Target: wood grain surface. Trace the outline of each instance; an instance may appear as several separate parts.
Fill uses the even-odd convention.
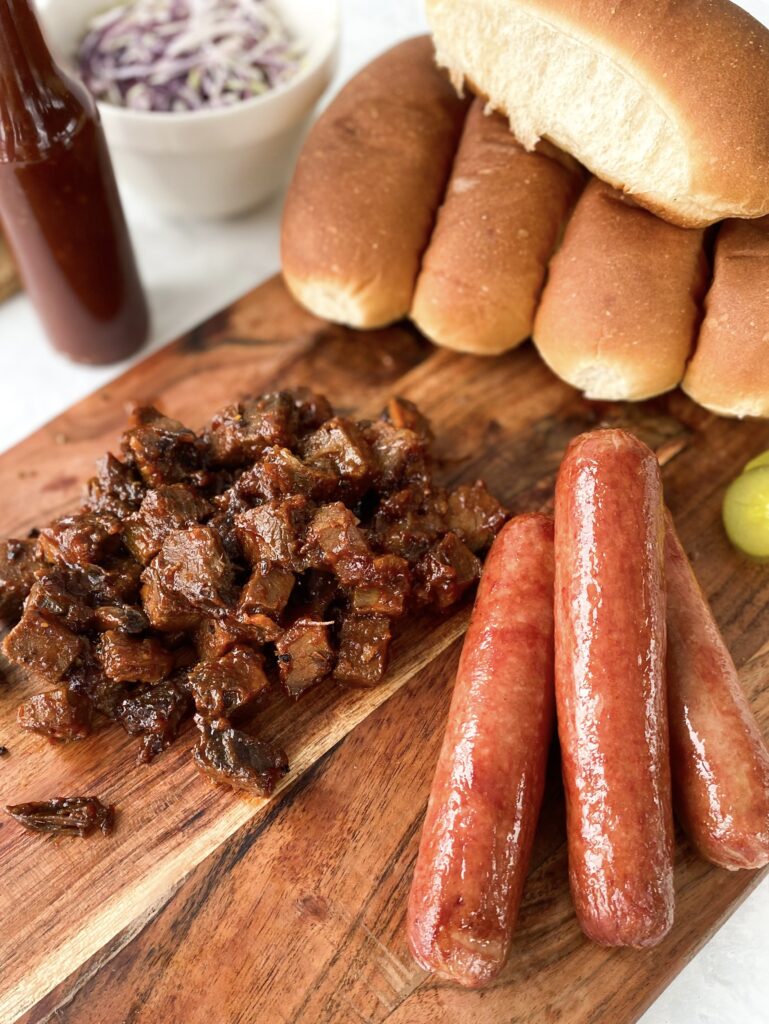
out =
[[[119,805],[118,829],[109,839],[53,840],[25,833],[5,816],[0,822],[0,1022],[76,1024],[302,1024],[358,1022],[480,1024],[502,1021],[622,1024],[633,1021],[755,884],[757,873],[730,873],[707,867],[679,841],[676,872],[677,924],[662,946],[645,953],[600,949],[581,938],[569,901],[556,751],[524,907],[509,965],[491,989],[467,993],[427,978],[408,957],[403,926],[407,890],[467,612],[445,620],[412,622],[396,644],[393,668],[383,686],[370,692],[320,687],[296,705],[279,705],[264,714],[264,731],[286,743],[293,770],[269,804],[215,788],[193,769],[186,737],[149,767],[134,765],[135,743],[113,726],[78,744],[55,748],[15,727],[15,706],[36,684],[12,672],[0,696],[0,739],[11,751],[0,763],[0,804],[87,791]],[[325,324],[298,309],[275,279],[81,403],[0,458],[0,535],[17,534],[75,505],[95,457],[116,444],[130,402],[157,401],[165,411],[198,427],[218,406],[249,392],[303,383],[318,388],[344,411],[375,411],[392,392],[411,398],[432,418],[440,439],[441,474],[449,483],[482,477],[514,511],[548,507],[562,450],[574,434],[602,423],[626,426],[656,448],[663,466],[667,499],[765,730],[769,731],[769,570],[746,562],[729,548],[720,525],[720,501],[725,485],[748,458],[769,446],[769,424],[719,421],[676,393],[639,406],[590,405],[549,373],[529,346],[491,361],[434,350],[406,326],[361,335]]]

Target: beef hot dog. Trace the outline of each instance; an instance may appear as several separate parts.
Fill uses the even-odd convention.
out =
[[[431,790],[408,906],[407,931],[412,954],[422,967],[469,987],[483,986],[497,974],[505,962],[520,902],[542,798],[548,749],[553,726],[553,521],[539,515],[526,515],[510,521],[498,535],[487,558],[459,666],[445,735]]]
[[[666,564],[668,595],[668,691],[675,812],[696,850],[706,859],[727,869],[760,868],[769,862],[769,753],[737,675],[736,669],[668,514],[666,534]]]
[[[556,701],[567,814],[570,883],[578,919],[587,936],[600,944],[645,947],[657,943],[671,927],[673,917],[672,820],[664,666],[665,649],[664,528],[662,493],[658,463],[653,453],[636,438],[620,430],[601,430],[576,438],[568,449],[557,480],[555,510],[556,529],[555,628]]]

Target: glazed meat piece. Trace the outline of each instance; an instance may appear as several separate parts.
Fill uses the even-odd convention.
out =
[[[339,650],[333,678],[348,685],[359,686],[373,686],[380,682],[386,670],[391,634],[390,620],[384,615],[365,615],[349,614],[343,619],[340,636]]]
[[[343,593],[338,581],[335,576],[327,572],[310,569],[297,578],[297,583],[292,595],[292,605],[299,610],[302,618],[323,619],[330,604],[343,601]]]
[[[85,508],[95,512],[104,512],[113,514],[122,519],[139,507],[145,490],[144,485],[133,468],[120,461],[111,454],[106,454],[96,463],[97,475],[88,482],[86,492]]]
[[[140,639],[113,630],[103,633],[96,647],[96,658],[105,675],[114,682],[132,682],[159,683],[170,675],[174,666],[174,659],[172,654],[164,648],[158,640],[152,637]]]
[[[290,696],[296,697],[328,675],[333,668],[335,657],[330,639],[328,622],[320,622],[307,619],[299,619],[282,635],[275,645],[281,682]]]
[[[256,566],[249,579],[242,589],[237,611],[247,614],[261,613],[273,617],[278,617],[284,610],[290,598],[295,582],[295,576],[291,571],[276,564],[264,563]]]
[[[415,572],[417,579],[417,593],[420,599],[443,611],[459,600],[465,591],[479,579],[481,568],[480,561],[464,543],[454,533],[447,533],[418,563]]]
[[[454,533],[475,553],[487,549],[507,518],[507,514],[500,504],[490,493],[483,482],[477,481],[472,485],[461,485],[447,496],[447,509],[445,515],[446,528]]]
[[[119,520],[111,513],[82,512],[73,516],[63,517],[41,531],[38,542],[41,555],[45,561],[70,565],[85,565],[99,563],[108,555],[115,551],[120,542],[121,526]]]
[[[267,616],[258,614],[248,615],[237,613],[239,617],[228,616],[222,619],[208,618],[201,621],[195,633],[195,642],[200,660],[204,661],[215,660],[223,656],[237,644],[243,644],[259,646],[272,642],[284,632],[278,624]]]
[[[138,511],[128,516],[123,525],[124,542],[129,550],[139,562],[146,566],[158,552],[169,533],[196,524],[213,512],[213,506],[190,486],[182,484],[174,484],[159,487],[146,493]]]
[[[10,624],[20,616],[23,603],[35,580],[35,573],[43,565],[36,555],[37,543],[34,539],[20,540],[11,539],[0,543],[0,621]]]
[[[302,439],[300,452],[305,462],[322,470],[335,473],[344,485],[344,493],[349,496],[361,496],[372,481],[375,470],[374,456],[359,426],[352,421],[336,416]]]
[[[90,628],[94,623],[95,612],[90,603],[90,596],[86,580],[81,573],[66,567],[54,566],[38,572],[38,578],[30,590],[25,606],[25,614],[38,614],[47,619],[55,619],[77,634]]]
[[[148,763],[171,744],[178,734],[181,723],[191,710],[189,697],[183,688],[172,680],[155,686],[144,686],[121,702],[117,710],[116,717],[129,735],[143,737],[142,746],[138,759],[140,763]]]
[[[253,649],[242,645],[233,645],[227,653],[215,660],[200,663],[189,673],[187,687],[194,700],[197,713],[208,718],[230,717],[236,712],[251,704],[269,688],[270,682],[265,672],[263,656]]]
[[[381,416],[385,420],[397,428],[410,430],[419,435],[428,446],[433,442],[434,436],[428,419],[422,414],[414,403],[399,396],[391,398]]]
[[[98,828],[106,836],[113,830],[115,809],[113,805],[104,805],[97,797],[68,797],[39,802],[32,802],[6,807],[6,811],[28,830],[50,833],[70,834],[85,837]]]
[[[352,592],[352,606],[356,612],[370,614],[381,614],[394,618],[400,617],[405,613],[407,600],[411,591],[411,575],[407,562],[398,556],[388,554],[375,557]]]
[[[212,465],[235,467],[253,463],[268,446],[293,447],[299,425],[299,413],[290,393],[279,392],[255,398],[251,398],[227,407],[214,417],[206,437]]]
[[[238,480],[237,489],[239,493],[264,500],[280,498],[295,494],[303,495],[315,501],[327,500],[333,494],[338,482],[338,477],[332,470],[308,464],[286,448],[271,447],[265,450],[260,460],[250,469],[246,470]]]
[[[197,767],[215,782],[267,798],[272,792],[276,784],[288,771],[288,759],[281,749],[234,728],[224,719],[212,721],[196,718],[201,734],[193,754]]]
[[[121,445],[127,465],[135,468],[146,485],[153,488],[184,481],[201,466],[201,446],[195,433],[176,420],[164,416],[152,407],[136,409],[133,416],[134,426],[124,434]]]
[[[297,387],[290,392],[296,411],[298,422],[298,428],[300,435],[315,429],[327,420],[332,418],[334,414],[331,405],[325,396],[316,393],[305,387]]]
[[[115,557],[108,560],[105,565],[90,565],[77,569],[93,600],[97,604],[119,605],[123,603],[134,603],[138,600],[142,566],[132,558]]]
[[[149,621],[141,609],[128,605],[104,605],[96,608],[93,613],[95,629],[101,632],[113,630],[129,634],[140,634],[149,628]]]
[[[214,497],[211,502],[216,510],[206,524],[214,530],[219,537],[226,553],[233,562],[240,562],[243,558],[243,552],[237,532],[236,520],[238,515],[250,508],[251,504],[240,491],[237,485]]]
[[[31,672],[55,683],[59,681],[84,650],[84,640],[54,618],[49,618],[34,610],[24,613],[20,621],[6,637],[3,643],[3,651],[9,660]]]
[[[307,525],[305,546],[303,556],[312,568],[333,571],[343,585],[351,585],[363,579],[373,560],[373,555],[359,526],[359,520],[342,502],[337,502],[315,508]]]
[[[173,531],[164,541],[160,551],[142,575],[142,599],[144,610],[153,627],[162,631],[184,630],[194,627],[201,615],[225,610],[234,601],[235,591],[232,565],[217,534],[208,526],[197,526],[185,530]]]
[[[396,427],[384,420],[377,420],[367,426],[363,432],[373,454],[375,466],[374,484],[387,491],[402,487],[410,483],[422,481],[429,475],[427,443],[423,437],[408,429]]]
[[[18,724],[24,729],[38,733],[53,740],[66,741],[81,739],[87,737],[91,731],[91,704],[86,698],[64,686],[53,690],[34,695],[20,704],[17,713]]]
[[[442,535],[446,530],[445,516],[448,510],[448,502],[443,490],[418,487],[408,487],[387,496],[381,503],[375,514],[369,534],[372,545],[376,550],[397,555],[406,559],[413,566]]]
[[[265,563],[278,563],[289,569],[300,571],[303,566],[300,550],[308,506],[307,500],[298,494],[284,499],[268,501],[258,507],[242,512],[236,516],[236,530],[243,551],[248,561],[255,566]]]

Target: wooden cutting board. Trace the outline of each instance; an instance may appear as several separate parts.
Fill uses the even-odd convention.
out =
[[[33,836],[0,815],[0,1022],[76,1024],[304,1024],[361,1022],[479,1024],[506,1021],[624,1024],[634,1020],[759,880],[756,873],[728,873],[705,866],[679,841],[676,872],[677,924],[661,947],[646,953],[600,949],[583,940],[575,923],[567,889],[562,800],[555,756],[526,898],[510,962],[492,989],[468,993],[428,978],[409,960],[403,929],[406,894],[467,611],[442,621],[412,622],[397,643],[392,672],[373,692],[320,687],[296,705],[281,704],[263,715],[263,730],[286,745],[293,770],[270,804],[216,788],[197,774],[189,758],[190,735],[149,766],[134,765],[136,743],[111,726],[80,743],[57,748],[16,729],[14,707],[36,684],[13,673],[0,693],[0,739],[11,751],[0,763],[0,803],[91,792],[118,805],[118,825],[113,837],[70,840]],[[677,393],[640,405],[590,405],[549,373],[529,345],[495,361],[436,351],[406,325],[363,335],[326,324],[299,309],[274,279],[56,419],[0,458],[0,535],[18,534],[75,506],[94,459],[116,444],[129,403],[155,401],[168,413],[199,427],[216,408],[248,392],[305,384],[323,391],[344,412],[377,410],[392,392],[414,399],[435,423],[444,479],[453,483],[481,477],[514,512],[550,506],[553,481],[564,447],[574,434],[602,423],[629,427],[656,449],[663,464],[668,503],[740,669],[763,728],[769,731],[769,570],[741,560],[725,541],[718,514],[724,486],[748,458],[769,446],[769,423],[738,423],[714,418]]]

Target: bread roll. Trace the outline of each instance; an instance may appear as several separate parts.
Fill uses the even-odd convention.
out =
[[[587,186],[566,229],[563,245],[553,260],[534,326],[534,340],[543,358],[558,375],[594,400],[640,400],[666,391],[679,384],[696,335],[707,275],[702,230],[678,228],[652,215],[595,177]]]
[[[561,153],[562,162],[538,152],[527,153],[511,133],[507,120],[495,114],[485,116],[482,101],[476,100],[469,112],[444,201],[418,277],[411,316],[422,332],[436,343],[461,351],[492,356],[511,348],[529,337],[547,266],[567,214],[577,196],[582,180],[578,165]]]
[[[379,327],[403,317],[409,312],[422,254],[426,248],[450,170],[467,107],[435,64],[432,43],[426,35],[397,45],[366,67],[347,84],[314,126],[301,153],[285,204],[282,229],[282,262],[285,281],[297,300],[318,316],[359,328]]]
[[[574,156],[597,175],[634,196],[641,203],[680,226],[703,226],[727,217],[753,218],[769,213],[769,32],[747,13],[727,0],[622,0],[427,0],[427,15],[434,33],[439,64],[447,66],[457,87],[465,81],[509,117],[516,136],[530,149],[543,136]]]
[[[769,417],[769,217],[754,221],[727,221],[720,228],[716,243],[714,280],[705,301],[706,315],[700,331],[696,349],[683,381],[683,388],[696,402],[721,415]]]

